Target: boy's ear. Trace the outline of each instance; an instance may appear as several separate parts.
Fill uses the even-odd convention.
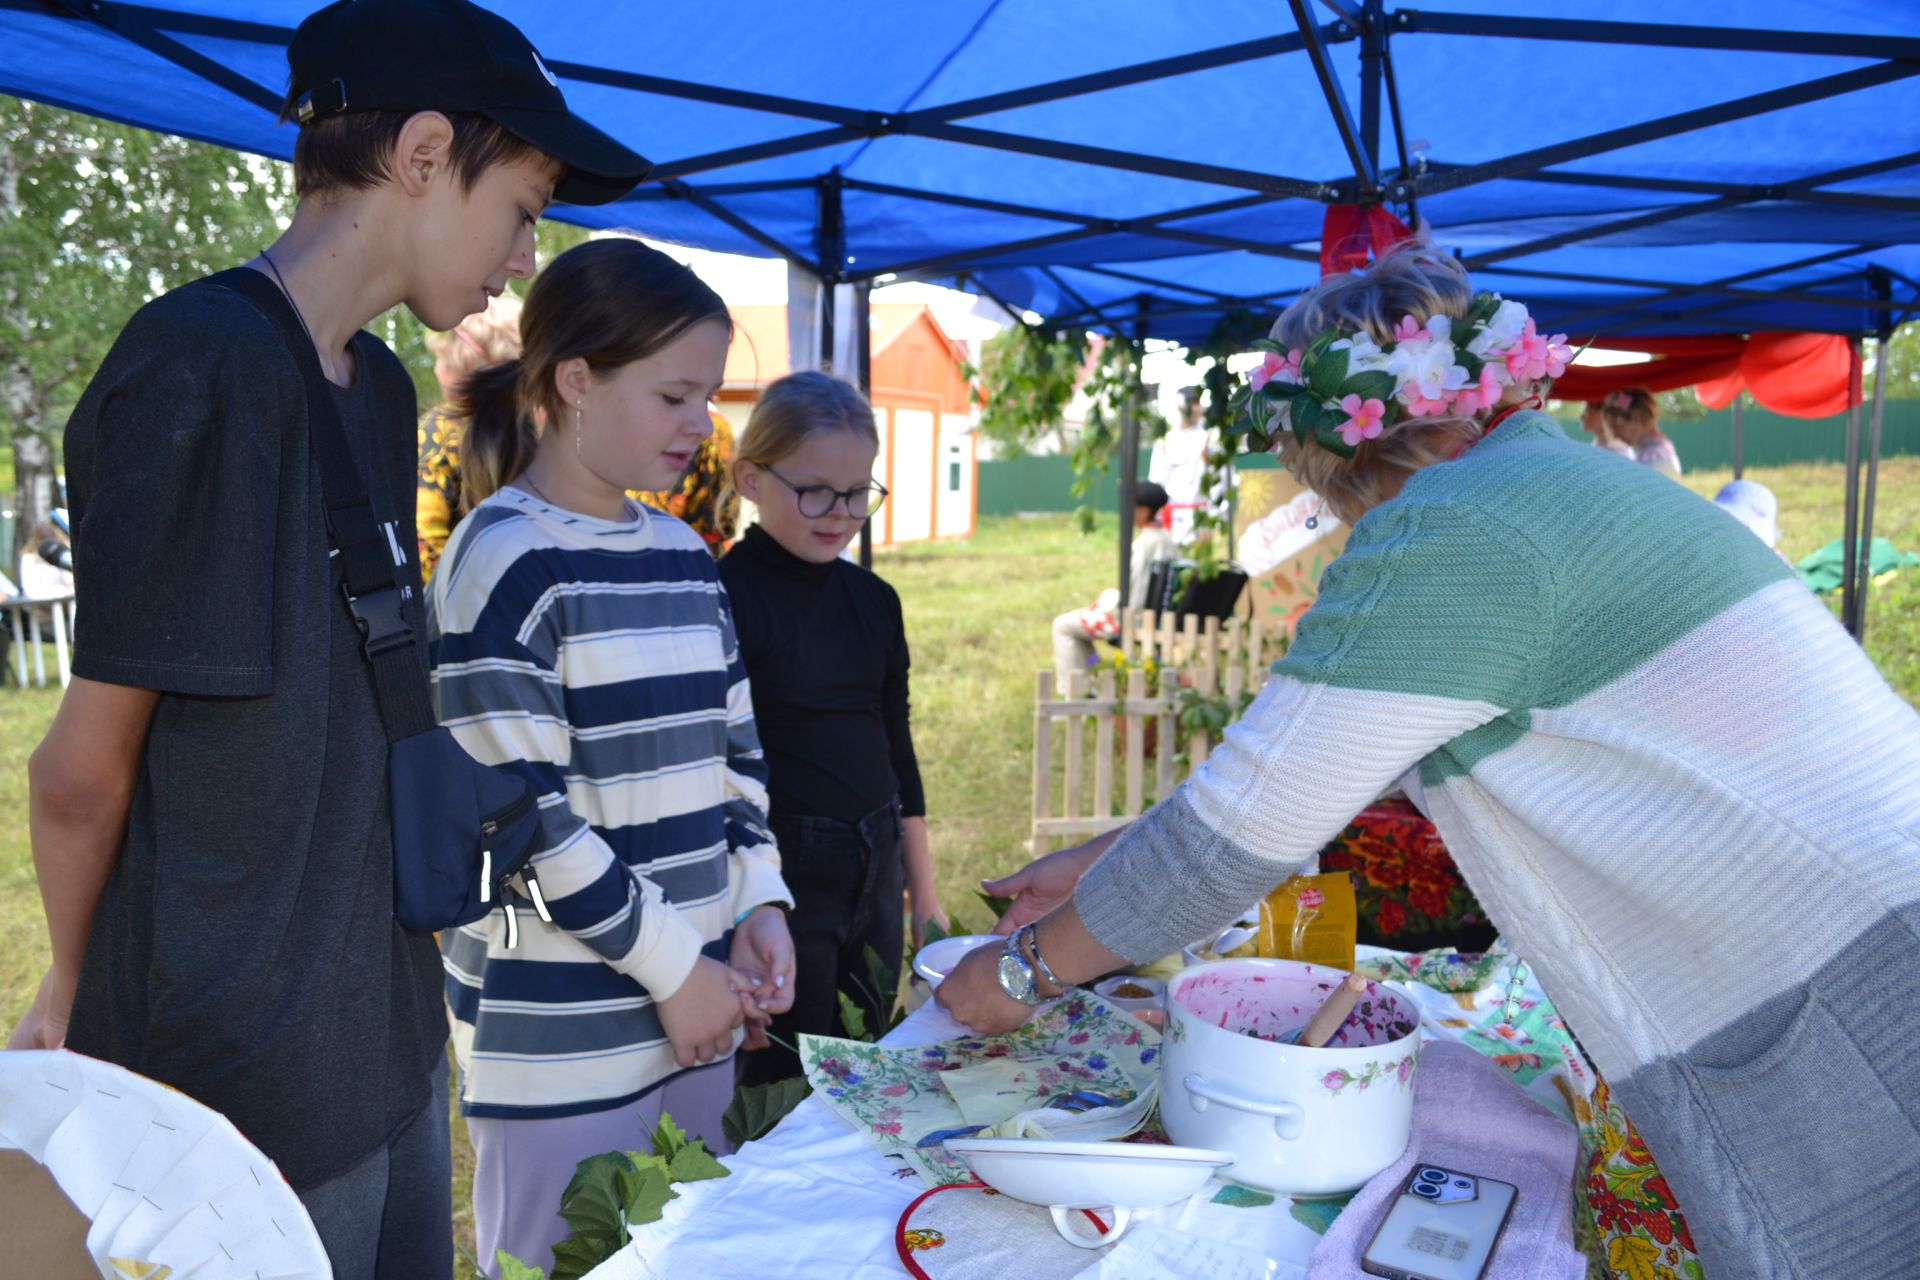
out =
[[[583,358],[576,357],[557,363],[553,371],[554,389],[561,402],[572,405],[584,398],[588,393],[591,374],[587,361]]]
[[[403,125],[395,144],[394,167],[399,183],[409,196],[422,195],[435,177],[451,173],[451,156],[454,133],[452,123],[440,112],[428,111],[414,114]]]

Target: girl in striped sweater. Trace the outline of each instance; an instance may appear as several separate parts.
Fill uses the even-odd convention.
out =
[[[721,383],[731,326],[722,301],[686,267],[634,240],[600,240],[559,256],[530,288],[522,318],[523,359],[480,370],[467,382],[462,486],[475,507],[450,538],[430,594],[438,714],[476,758],[523,772],[539,795],[542,830],[513,939],[502,911],[441,937],[465,1112],[475,1152],[474,1200],[478,1257],[490,1261],[498,1248],[540,1265],[568,1229],[556,1210],[578,1160],[613,1149],[645,1149],[662,1109],[717,1150],[744,1020],[763,1020],[791,1004],[793,955],[784,912],[792,903],[766,823],[765,772],[727,600],[702,541],[683,523],[630,500],[628,491],[670,488],[711,429],[705,404]]]

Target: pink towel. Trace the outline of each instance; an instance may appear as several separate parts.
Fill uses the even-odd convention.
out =
[[[1412,1132],[1407,1152],[1358,1192],[1314,1250],[1308,1274],[1315,1280],[1369,1280],[1358,1262],[1402,1183],[1416,1163],[1427,1163],[1510,1182],[1519,1189],[1511,1214],[1485,1274],[1486,1280],[1583,1280],[1587,1262],[1572,1244],[1572,1195],[1579,1136],[1570,1122],[1524,1094],[1500,1067],[1472,1049],[1447,1040],[1423,1045],[1416,1070]]]

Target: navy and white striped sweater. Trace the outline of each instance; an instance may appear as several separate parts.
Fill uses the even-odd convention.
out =
[[[726,596],[700,538],[678,520],[633,505],[628,521],[605,521],[556,508],[510,486],[487,499],[454,531],[429,589],[429,613],[435,648],[434,693],[438,716],[476,758],[521,772],[534,786],[541,806],[541,840],[533,864],[554,923],[520,912],[519,946],[508,951],[502,913],[441,936],[467,1115],[548,1118],[612,1108],[651,1091],[678,1071],[653,1002],[676,991],[702,952],[722,959],[736,918],[762,902],[792,902],[766,822],[766,774]]]

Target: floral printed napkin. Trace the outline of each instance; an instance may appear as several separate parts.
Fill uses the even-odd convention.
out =
[[[1039,1010],[1027,1024],[1005,1035],[962,1039],[932,1045],[891,1047],[827,1037],[801,1036],[801,1058],[817,1098],[864,1134],[881,1154],[902,1156],[930,1187],[971,1181],[967,1165],[938,1144],[919,1147],[920,1140],[942,1131],[995,1123],[1074,1090],[1093,1090],[1127,1101],[1158,1085],[1160,1034],[1090,991],[1077,993]],[[967,1111],[945,1085],[949,1073],[958,1073]]]

